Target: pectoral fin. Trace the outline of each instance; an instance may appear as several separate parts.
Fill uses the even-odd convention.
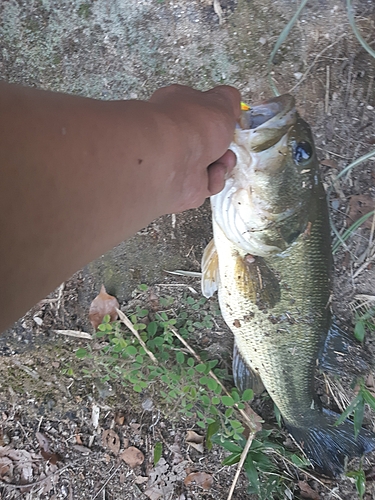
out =
[[[242,356],[239,351],[235,341],[233,352],[233,365],[232,363],[234,381],[237,388],[242,392],[247,389],[252,389],[256,395],[261,394],[264,390],[264,386],[260,376],[246,364]]]
[[[250,300],[258,306],[262,310],[274,307],[280,299],[280,288],[278,278],[262,257],[254,257],[250,255],[243,257],[239,255],[236,260],[235,273],[238,288],[242,293],[246,299]]]
[[[219,275],[218,260],[218,256],[213,238],[206,247],[203,254],[202,261],[202,276],[201,285],[202,293],[206,298],[210,298],[217,291],[218,287]]]

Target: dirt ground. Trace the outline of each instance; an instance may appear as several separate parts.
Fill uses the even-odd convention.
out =
[[[154,391],[137,393],[122,386],[101,381],[99,377],[84,375],[74,352],[91,341],[59,334],[56,330],[71,330],[93,333],[88,318],[88,307],[103,283],[117,297],[123,310],[132,310],[135,300],[147,306],[152,297],[172,296],[174,308],[182,307],[187,296],[199,297],[200,289],[198,279],[168,275],[165,270],[181,269],[199,271],[202,252],[211,236],[210,211],[208,202],[201,209],[159,219],[139,234],[83,269],[0,336],[0,446],[18,451],[9,459],[14,470],[0,482],[0,499],[146,499],[145,491],[156,476],[163,478],[165,490],[160,498],[172,500],[209,499],[226,500],[236,467],[222,467],[223,449],[197,451],[185,441],[186,430],[199,430],[192,419],[176,418]],[[103,99],[146,98],[158,87],[176,82],[206,89],[225,82],[240,88],[245,102],[252,103],[273,96],[267,78],[267,62],[278,36],[297,8],[294,0],[220,0],[215,9],[211,0],[98,0],[85,2],[68,0],[10,0],[0,3],[0,78],[12,82]],[[326,188],[347,164],[375,147],[375,61],[364,51],[351,31],[343,0],[311,0],[272,63],[272,77],[280,93],[289,92],[295,95],[299,111],[313,129]],[[358,294],[374,296],[375,278],[371,224],[364,224],[335,255],[333,312],[350,329],[354,315],[348,306]],[[342,232],[357,218],[375,207],[375,163],[372,157],[335,183],[329,198],[331,214],[338,231]],[[198,350],[203,344],[223,365],[230,367],[231,335],[218,316],[214,329],[204,328],[191,340]],[[359,497],[350,478],[320,483],[294,470],[294,483],[307,480],[319,498],[350,500]],[[355,3],[356,20],[364,38],[375,47],[375,6],[373,0],[362,0]],[[186,475],[197,470],[212,475],[214,484],[207,490],[183,483]],[[131,469],[120,456],[129,445],[139,448],[145,456],[143,464]],[[368,474],[365,499],[375,498],[374,459],[369,456],[362,465]],[[246,493],[247,478],[241,473],[233,498],[238,500],[256,498]],[[153,448],[157,441],[163,442],[163,455],[157,470],[153,465]],[[296,485],[283,498],[306,498]],[[374,339],[366,338],[366,349],[374,353]],[[323,386],[324,403],[335,405]],[[270,410],[264,405],[263,419],[272,419]],[[365,424],[371,429],[375,420],[367,414]],[[144,282],[150,288],[142,294],[137,287]],[[104,440],[110,429],[117,434],[109,441]],[[216,298],[203,307],[214,307]]]

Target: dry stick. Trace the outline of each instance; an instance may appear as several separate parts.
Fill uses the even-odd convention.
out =
[[[122,323],[125,324],[138,340],[141,345],[152,361],[156,364],[158,364],[158,362],[153,353],[149,351],[149,350],[144,342],[141,338],[139,334],[135,329],[133,325],[129,319],[127,317],[120,309],[116,308],[116,311]]]
[[[375,260],[375,253],[374,255],[366,260],[358,270],[353,274],[352,278],[354,279],[360,274],[361,274],[364,269],[374,260]]]
[[[86,332],[84,332],[73,330],[51,330],[55,333],[72,337],[85,339],[92,340],[92,335]]]
[[[234,478],[228,495],[227,500],[231,500],[237,482],[244,463],[251,445],[254,435],[250,433],[249,437],[243,450],[241,454],[240,460],[237,467],[236,473]]]
[[[104,483],[99,490],[92,499],[93,500],[95,500],[105,487],[112,478],[118,471],[123,464],[121,462],[116,469],[114,471],[108,478]]]

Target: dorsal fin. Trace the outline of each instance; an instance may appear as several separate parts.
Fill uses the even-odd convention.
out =
[[[202,293],[206,298],[210,298],[215,292],[218,288],[219,273],[218,264],[218,255],[213,238],[205,248],[202,259],[202,276],[201,285]]]

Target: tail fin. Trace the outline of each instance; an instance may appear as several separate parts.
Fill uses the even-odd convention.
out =
[[[300,446],[315,467],[328,476],[339,477],[344,471],[346,458],[350,459],[357,456],[361,456],[375,449],[375,434],[363,428],[355,439],[353,423],[348,420],[338,426],[333,425],[339,416],[330,411],[324,411],[312,426],[304,427],[296,427],[286,422],[287,429]]]

